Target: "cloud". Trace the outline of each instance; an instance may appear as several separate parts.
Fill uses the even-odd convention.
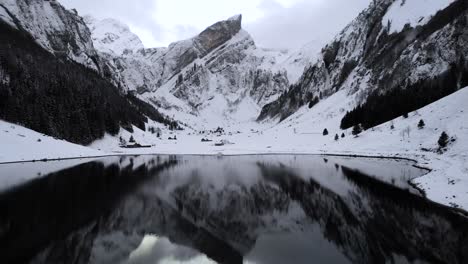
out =
[[[337,34],[363,10],[369,5],[370,0],[311,0],[297,3],[289,7],[279,7],[279,5],[271,5],[270,1],[266,4],[261,5],[268,7],[267,15],[259,20],[244,26],[253,36],[259,46],[274,48],[298,48],[309,42],[315,42],[317,46],[322,46],[327,43]]]
[[[150,43],[152,45],[156,44],[158,39],[162,39],[164,31],[162,27],[153,17],[154,10],[156,9],[156,0],[138,0],[137,3],[124,0],[58,0],[68,9],[76,8],[81,16],[90,15],[98,19],[113,18],[118,20],[128,25],[134,33],[138,34],[146,44]]]
[[[139,35],[146,47],[166,46],[172,42],[192,37],[214,23],[239,13],[243,14],[243,26],[253,37],[259,46],[273,48],[297,48],[312,41],[318,46],[324,45],[372,1],[370,0],[228,0],[142,0],[131,2],[124,0],[59,0],[68,8],[76,8],[81,15],[90,14],[98,18],[115,18],[129,25],[132,31]]]
[[[127,262],[129,264],[159,263],[167,262],[169,260],[177,262],[188,262],[195,259],[201,255],[201,254],[190,248],[183,246],[179,246],[172,243],[168,238],[152,236],[146,236],[137,250],[133,252],[130,258]]]

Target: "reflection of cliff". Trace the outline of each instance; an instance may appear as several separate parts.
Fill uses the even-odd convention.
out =
[[[265,177],[275,183],[294,200],[299,201],[309,217],[320,223],[326,237],[340,248],[347,257],[354,263],[383,263],[395,256],[404,256],[408,261],[422,260],[431,263],[466,263],[468,259],[468,224],[465,219],[433,205],[419,197],[368,177],[356,171],[342,166],[342,171],[346,178],[354,183],[356,188],[354,192],[345,200],[311,180],[307,182],[285,169],[274,169],[263,166],[262,170]]]
[[[217,237],[228,242],[245,255],[252,249],[262,229],[275,230],[275,221],[266,216],[288,217],[290,206],[297,201],[309,219],[319,224],[325,237],[339,248],[353,263],[382,263],[399,255],[408,261],[421,260],[433,263],[464,263],[468,258],[466,245],[468,241],[467,233],[468,223],[463,219],[431,204],[424,199],[356,172],[344,167],[340,169],[350,184],[354,185],[354,191],[344,198],[323,187],[312,179],[307,181],[283,166],[266,165],[258,163],[264,180],[250,187],[226,188],[213,194],[208,193],[206,187],[199,184],[185,185],[179,187],[171,194],[177,205],[179,211],[188,219],[203,226]]]
[[[183,217],[178,211],[162,200],[155,193],[141,191],[128,198],[122,203],[99,229],[100,235],[116,232],[122,232],[125,234],[135,234],[142,238],[147,234],[153,234],[159,237],[167,237],[173,243],[195,249],[205,254],[209,257],[219,262],[228,263],[241,263],[242,256],[228,244],[207,231],[203,225],[196,225]],[[125,260],[129,253],[120,260]]]
[[[370,259],[380,262],[394,254],[404,256],[411,261],[421,259],[431,263],[468,263],[468,223],[466,219],[456,214],[448,212],[447,209],[437,206],[423,198],[367,177],[358,171],[343,167],[343,174],[358,187],[357,192],[359,196],[353,196],[354,200],[368,200],[368,212],[361,211],[355,212],[362,215],[360,223],[364,224],[367,241],[370,246]]]
[[[240,263],[254,248],[261,234],[279,232],[300,232],[318,225],[324,237],[339,249],[353,263],[384,263],[392,259],[397,262],[403,259],[410,261],[420,260],[431,263],[468,263],[468,224],[466,220],[443,209],[430,204],[422,198],[367,177],[358,171],[338,166],[337,172],[351,189],[347,195],[339,195],[321,185],[315,180],[302,177],[286,166],[273,162],[255,164],[259,178],[247,184],[240,181],[232,181],[213,188],[206,176],[185,168],[178,170],[188,163],[200,161],[173,157],[168,159],[128,160],[114,160],[117,164],[107,166],[94,162],[56,173],[0,196],[0,258],[8,263],[23,262],[42,252],[35,260],[41,263],[113,263],[125,261],[140,244],[144,236],[150,234],[168,239],[171,243],[195,250],[218,262],[227,263]],[[205,166],[223,162],[216,158],[204,158]],[[181,254],[186,258],[192,258],[194,253],[183,249]],[[186,180],[182,181],[176,174],[184,174]]]

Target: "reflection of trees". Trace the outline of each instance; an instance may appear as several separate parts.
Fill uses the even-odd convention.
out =
[[[63,239],[71,232],[79,229],[104,216],[109,215],[125,195],[130,193],[146,181],[157,175],[162,171],[177,164],[176,159],[170,159],[153,166],[144,165],[134,168],[132,163],[122,169],[116,164],[107,167],[97,161],[84,164],[52,174],[19,187],[0,195],[0,259],[5,263],[23,263],[32,257],[50,241]]]

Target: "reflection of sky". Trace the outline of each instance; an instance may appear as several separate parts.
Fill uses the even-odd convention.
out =
[[[321,235],[319,228],[315,227],[300,233],[285,233],[267,234],[260,236],[251,252],[244,258],[244,263],[249,264],[273,264],[296,263],[349,263],[345,256]],[[165,264],[182,263],[186,264],[195,263],[216,263],[205,256],[190,248],[173,244],[166,238],[148,235],[144,237],[138,248],[131,253],[129,258],[124,264]]]
[[[151,235],[144,236],[144,238],[139,247],[131,253],[129,258],[125,264],[161,264],[184,263],[188,264],[191,263],[216,263],[205,256],[190,248],[173,244],[166,238],[159,237]]]

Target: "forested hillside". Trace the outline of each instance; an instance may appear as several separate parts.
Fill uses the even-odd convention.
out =
[[[117,134],[121,127],[131,131],[133,125],[145,130],[146,116],[156,116],[157,111],[153,109],[151,113],[146,113],[144,108],[136,106],[135,102],[130,103],[125,95],[121,94],[116,87],[93,71],[77,63],[58,58],[46,51],[35,42],[29,34],[12,28],[0,21],[0,119],[20,124],[45,134],[64,139],[75,143],[88,144],[101,137],[106,133]],[[160,121],[169,122],[163,116],[159,116]]]
[[[377,90],[369,95],[365,103],[346,113],[341,122],[341,129],[347,129],[356,125],[361,125],[366,129],[376,126],[413,111],[419,109],[455,92],[460,88],[468,86],[468,66],[463,60],[457,64],[453,64],[447,72],[438,76],[425,80],[421,80],[407,87],[402,86],[385,93],[381,93]]]

